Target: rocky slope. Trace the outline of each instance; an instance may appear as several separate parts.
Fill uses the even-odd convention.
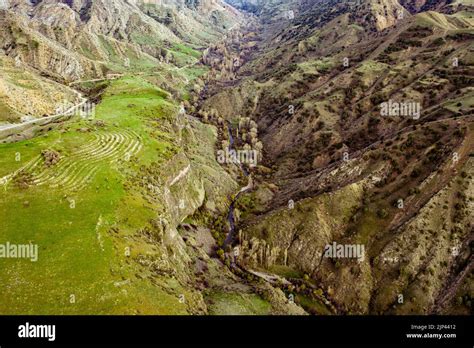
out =
[[[333,305],[336,313],[469,313],[472,295],[472,228],[471,219],[472,184],[473,94],[473,9],[468,2],[446,3],[442,1],[419,2],[377,1],[346,2],[332,1],[281,1],[277,8],[266,2],[243,5],[260,16],[260,22],[239,39],[240,46],[233,40],[225,47],[214,47],[209,54],[220,78],[209,87],[201,108],[215,110],[226,119],[235,121],[248,116],[258,124],[258,137],[263,143],[263,164],[253,172],[257,182],[256,188],[242,200],[239,238],[235,242],[243,251],[240,262],[248,267],[300,279],[307,285],[299,294],[307,305],[308,286],[315,286]],[[364,246],[365,258],[361,260],[323,256],[325,247],[333,243]],[[385,114],[381,110],[389,103],[413,103],[414,108],[403,113]],[[241,66],[229,68],[229,61],[252,41],[252,48],[240,56]],[[456,278],[456,285],[448,286]]]

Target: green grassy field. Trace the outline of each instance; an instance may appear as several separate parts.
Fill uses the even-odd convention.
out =
[[[112,82],[97,108],[95,121],[70,121],[58,129],[26,141],[0,145],[0,177],[16,171],[35,158],[41,158],[41,150],[54,150],[61,153],[61,160],[57,165],[57,173],[62,171],[65,181],[74,181],[74,175],[78,176],[77,180],[95,170],[84,188],[70,191],[61,185],[55,188],[50,185],[32,185],[26,188],[13,179],[0,188],[0,243],[38,244],[39,256],[37,263],[24,259],[0,259],[2,274],[0,285],[0,314],[69,314],[92,313],[96,314],[135,313],[186,314],[186,307],[169,289],[185,293],[176,282],[163,278],[161,289],[135,275],[140,272],[139,266],[129,260],[124,250],[131,245],[131,258],[147,251],[148,245],[132,240],[136,230],[146,226],[156,213],[138,193],[125,188],[126,181],[150,163],[170,158],[176,151],[177,146],[171,130],[157,126],[172,118],[177,108],[165,92],[142,79],[128,77]],[[89,164],[102,149],[93,147],[96,134],[117,134],[117,150],[101,157],[93,165]],[[136,135],[135,141],[140,141],[140,151],[129,159],[120,146],[121,136],[126,133]],[[90,159],[82,170],[69,164],[61,167],[61,163],[71,157],[79,166],[83,158],[77,154],[91,146],[82,156]],[[30,171],[32,176],[49,173],[41,159],[38,165]],[[112,227],[131,239],[115,237],[109,232]],[[99,120],[105,122],[103,126],[96,126]],[[54,175],[50,180],[54,183]]]

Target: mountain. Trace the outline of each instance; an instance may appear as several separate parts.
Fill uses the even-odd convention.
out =
[[[265,1],[252,11],[260,16],[260,25],[243,37],[257,37],[253,51],[241,58],[244,64],[209,91],[202,108],[213,109],[232,122],[248,116],[257,123],[259,141],[263,143],[263,162],[252,177],[258,187],[241,200],[250,203],[241,205],[240,238],[236,242],[243,251],[241,263],[247,267],[281,275],[298,274],[316,284],[318,295],[312,295],[308,289],[300,291],[301,301],[321,315],[319,306],[329,299],[337,313],[467,313],[469,307],[472,261],[470,257],[472,230],[470,207],[472,194],[472,93],[473,7],[467,3],[374,1],[349,2],[335,1],[283,1],[276,7]],[[335,242],[342,245],[363,245],[367,256],[361,261],[323,257],[325,248]],[[222,58],[222,64],[214,63],[217,72],[228,65],[229,57],[240,51],[229,47],[216,47],[209,55]],[[384,114],[382,110],[388,105],[414,108],[403,113]],[[289,7],[294,15],[287,16]]]
[[[4,314],[125,314],[194,315],[239,314],[245,315],[468,314],[472,311],[473,161],[474,7],[470,1],[420,0],[232,0],[224,1],[178,0],[10,0],[8,8],[0,9],[0,181],[4,194],[0,196],[0,246],[30,245],[38,247],[37,259],[2,258],[0,312]]]
[[[162,61],[180,66],[194,62],[196,55],[193,49],[217,39],[226,28],[238,24],[239,14],[229,6],[217,1],[209,5],[198,2],[191,4],[180,1],[173,1],[161,6],[136,1],[130,2],[122,0],[105,1],[76,1],[66,2],[49,0],[30,2],[15,0],[10,3],[9,11],[2,11],[2,25],[0,34],[2,41],[2,60],[13,69],[17,68],[28,75],[26,79],[38,80],[37,74],[47,76],[56,81],[65,84],[78,80],[103,78],[108,74],[121,73],[131,67],[137,69],[144,68],[155,65]],[[3,105],[9,110],[7,118],[14,121],[19,119],[19,113],[33,116],[51,114],[57,107],[55,101],[71,99],[70,92],[48,85],[58,97],[44,98],[44,93],[35,94],[24,90],[17,93],[4,93],[6,100]],[[33,99],[33,104],[23,106],[18,100],[10,100],[10,95],[27,94]],[[2,79],[5,91],[12,88],[19,90],[19,86],[13,86]],[[41,80],[31,82],[37,84],[49,84]],[[198,34],[189,34],[191,26]],[[191,50],[185,49],[186,44],[191,45]]]

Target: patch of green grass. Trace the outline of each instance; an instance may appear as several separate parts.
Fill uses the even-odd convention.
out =
[[[466,110],[470,109],[474,107],[474,95],[471,94],[448,102],[443,105],[444,107],[445,108],[451,111],[456,113],[461,111],[465,109]]]
[[[335,64],[334,60],[330,58],[324,57],[326,58],[319,59],[315,61],[311,62],[311,64],[315,66],[316,69],[320,72],[325,72],[331,69]]]
[[[197,59],[192,56],[190,56],[187,54],[180,51],[178,51],[170,50],[171,53],[174,59],[175,66],[176,65],[180,67],[187,65],[189,65],[197,62]]]
[[[235,293],[216,292],[211,294],[208,298],[209,308],[209,313],[212,315],[266,315],[270,314],[271,308],[271,304],[255,294]]]
[[[207,73],[208,69],[208,68],[204,66],[201,66],[197,67],[188,67],[184,69],[183,68],[184,73],[189,80],[194,80],[202,76]]]
[[[201,52],[194,49],[186,45],[182,44],[175,44],[173,47],[174,50],[178,52],[180,52],[186,55],[193,57],[199,60],[202,54]]]
[[[28,189],[10,188],[7,195],[0,197],[0,206],[2,225],[0,236],[0,243],[26,244],[30,242],[39,246],[39,260],[35,263],[25,260],[7,259],[1,260],[3,281],[1,287],[0,311],[4,313],[76,313],[86,311],[96,313],[105,311],[112,301],[100,301],[99,297],[111,290],[112,280],[109,273],[109,263],[113,263],[115,258],[111,241],[107,234],[105,227],[113,223],[113,208],[123,195],[123,189],[118,174],[113,172],[101,173],[95,179],[92,185],[101,187],[98,191],[91,188],[80,193],[71,195],[61,190],[52,190],[48,187],[32,187]],[[75,306],[69,303],[70,295],[74,295],[77,301]],[[106,184],[103,179],[107,178],[112,184]],[[74,199],[73,209],[71,203]],[[100,227],[99,220],[103,223]]]
[[[141,72],[146,71],[152,69],[157,66],[157,62],[150,56],[137,56],[136,52],[129,47],[123,52],[117,52],[114,47],[111,43],[109,38],[103,36],[99,36],[100,43],[108,55],[109,62],[107,64],[108,68],[114,71],[118,72],[141,71]],[[128,67],[126,63],[126,59],[128,59]]]
[[[357,227],[358,228],[357,233],[357,242],[361,244],[367,245],[373,236],[383,229],[387,222],[377,216],[375,208],[372,209],[374,210],[370,209],[362,215]]]
[[[364,28],[362,26],[355,24],[351,24],[347,27],[355,29],[359,31],[364,31]]]
[[[387,64],[382,63],[374,61],[367,60],[362,63],[359,67],[357,67],[356,71],[364,73],[373,73],[371,74],[383,72],[382,71],[387,67]]]

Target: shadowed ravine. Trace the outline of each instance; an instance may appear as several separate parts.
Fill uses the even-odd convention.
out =
[[[239,163],[239,167],[241,170],[244,176],[248,178],[248,182],[247,186],[243,187],[238,193],[232,201],[229,208],[228,216],[229,228],[229,232],[225,240],[224,244],[224,248],[227,248],[228,245],[231,245],[235,237],[235,215],[234,217],[235,209],[235,205],[240,196],[244,193],[252,188],[252,180],[250,175],[248,171],[242,163]],[[229,143],[230,143],[229,147],[229,151],[234,150],[235,152],[235,141],[232,132],[232,127],[230,122],[228,122]]]

